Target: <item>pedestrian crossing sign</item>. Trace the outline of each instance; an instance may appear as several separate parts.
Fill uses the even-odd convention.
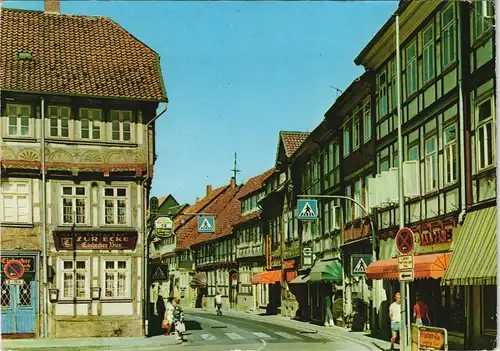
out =
[[[212,216],[199,216],[198,219],[198,232],[201,233],[215,233],[215,228],[214,217]]]
[[[367,273],[366,272],[368,266],[371,262],[371,255],[365,254],[353,254],[351,257],[351,274],[354,276],[363,276]]]
[[[318,211],[317,210],[317,200],[308,199],[304,199],[302,200],[298,200],[298,210],[297,219],[302,220],[316,220]]]

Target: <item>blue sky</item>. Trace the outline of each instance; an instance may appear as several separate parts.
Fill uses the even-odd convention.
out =
[[[206,184],[211,184],[214,188],[229,183],[236,151],[239,170],[238,184],[274,166],[279,130],[311,131],[318,125],[338,94],[331,86],[343,90],[364,70],[353,63],[354,58],[375,34],[396,8],[397,1],[351,2],[260,2],[108,1],[61,1],[61,13],[109,16],[160,55],[165,84],[170,102],[167,111],[157,124],[157,159],[152,195],[161,196],[171,193],[180,202],[193,203],[197,196],[204,197]],[[43,2],[4,0],[4,7],[43,10]]]

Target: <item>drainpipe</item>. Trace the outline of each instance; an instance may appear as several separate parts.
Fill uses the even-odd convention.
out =
[[[143,288],[143,315],[144,313],[143,321],[144,335],[148,335],[148,316],[149,300],[148,302],[149,294],[149,286],[148,288],[149,281],[147,276],[148,256],[149,235],[146,235],[147,221],[147,212],[148,192],[146,188],[145,189],[146,184],[150,178],[149,174],[150,172],[150,153],[149,130],[152,123],[157,120],[160,116],[166,112],[167,108],[167,103],[165,102],[164,109],[146,124],[146,139],[145,137],[146,145],[146,176],[142,182],[143,196],[143,216],[142,231],[144,236],[143,239],[143,263],[142,272],[144,285]]]
[[[41,99],[41,155],[42,181],[42,209],[43,213],[42,215],[43,237],[42,243],[43,289],[43,337],[48,338],[48,302],[47,298],[48,294],[48,274],[47,241],[47,218],[46,185],[45,153],[45,102],[43,96]]]
[[[458,78],[459,100],[459,134],[460,156],[460,178],[461,200],[461,211],[458,217],[458,221],[461,225],[466,212],[466,193],[465,156],[465,118],[463,90],[463,83],[462,42],[461,38],[462,32],[461,9],[461,3],[457,0],[458,8],[458,32],[457,34],[459,39],[457,47],[458,55],[458,72],[459,76]]]

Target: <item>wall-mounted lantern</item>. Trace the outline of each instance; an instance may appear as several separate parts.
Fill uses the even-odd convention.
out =
[[[59,289],[49,289],[49,298],[50,302],[56,302],[58,301]]]
[[[99,287],[92,287],[91,290],[91,296],[93,300],[97,300],[100,299],[101,288]]]

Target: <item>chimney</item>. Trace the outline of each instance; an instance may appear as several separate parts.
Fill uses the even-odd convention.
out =
[[[44,0],[44,12],[47,13],[55,13],[60,14],[60,0]]]
[[[206,195],[208,196],[212,191],[212,185],[207,185],[206,188]]]
[[[199,201],[199,197],[196,197],[195,203],[198,203]]]
[[[230,184],[231,188],[236,188],[236,182],[235,177],[231,177]]]

